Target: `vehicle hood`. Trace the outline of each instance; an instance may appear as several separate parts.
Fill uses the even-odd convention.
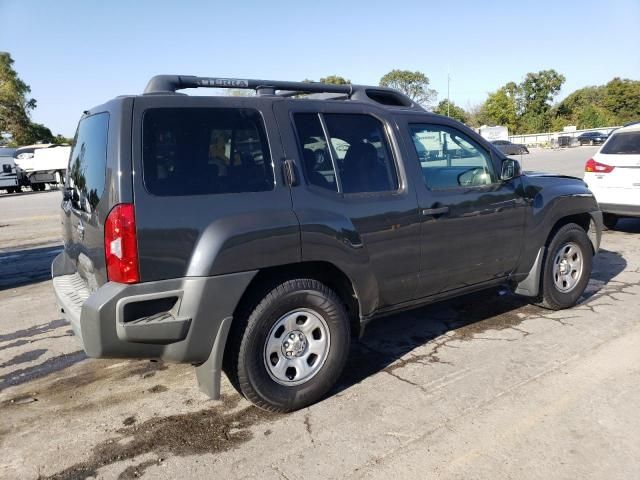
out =
[[[546,172],[528,171],[523,171],[522,174],[527,177],[531,177],[537,179],[544,178],[557,179],[561,179],[574,180],[584,184],[583,180],[577,177],[563,174],[559,174]]]

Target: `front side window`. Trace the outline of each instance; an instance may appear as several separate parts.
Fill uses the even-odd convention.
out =
[[[72,189],[72,204],[74,208],[88,212],[92,212],[96,207],[102,195],[105,185],[105,176],[107,153],[107,140],[109,120],[109,114],[105,112],[87,117],[80,121],[70,156],[68,173],[69,185]]]
[[[296,114],[294,118],[303,155],[305,170],[309,184],[346,194],[388,192],[398,190],[398,175],[384,130],[383,124],[372,116],[359,114]],[[325,124],[328,140],[322,125],[322,120]]]
[[[640,154],[640,131],[635,131],[631,132],[622,132],[614,134],[604,146],[600,152],[604,154],[627,154],[636,155]]]
[[[249,109],[202,108],[155,108],[146,110],[143,121],[143,177],[146,188],[152,194],[163,196],[175,196],[269,191],[274,189],[274,174],[266,136],[260,115],[257,111]]]
[[[492,166],[490,154],[478,145],[466,135],[454,129],[442,125],[422,124],[412,124],[409,130],[420,162],[425,184],[430,189],[442,189],[490,185],[497,182],[497,177]]]

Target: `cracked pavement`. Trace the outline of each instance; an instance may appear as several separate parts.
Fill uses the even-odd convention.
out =
[[[530,305],[525,300],[499,290],[486,291],[375,321],[361,340],[353,343],[350,361],[337,387],[320,403],[287,416],[261,412],[239,397],[224,378],[222,401],[212,402],[197,390],[193,367],[141,361],[87,359],[66,325],[56,314],[50,282],[41,275],[50,250],[58,249],[56,206],[58,192],[45,192],[38,195],[0,198],[0,203],[24,209],[21,217],[1,218],[0,243],[0,303],[2,307],[0,333],[0,479],[152,478],[367,479],[407,478],[624,479],[640,477],[640,241],[640,220],[623,220],[616,232],[605,232],[589,286],[578,307],[557,313]],[[567,152],[575,156],[589,154],[587,147]],[[534,153],[524,163],[527,169],[536,161]],[[42,234],[34,235],[40,223]]]

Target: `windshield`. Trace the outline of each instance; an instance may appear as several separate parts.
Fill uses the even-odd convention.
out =
[[[640,154],[640,131],[635,131],[631,132],[625,132],[617,133],[610,138],[601,151],[604,154]]]

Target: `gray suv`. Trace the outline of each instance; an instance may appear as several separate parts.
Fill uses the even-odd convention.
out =
[[[157,75],[151,79],[143,95],[121,96],[84,113],[75,136],[61,208],[65,249],[52,264],[53,283],[60,312],[69,320],[89,357],[146,358],[195,364],[200,387],[212,398],[218,398],[223,369],[237,390],[259,407],[273,411],[291,411],[316,402],[331,390],[347,361],[351,337],[361,335],[370,320],[446,298],[503,285],[553,310],[573,306],[584,292],[600,240],[603,219],[595,199],[582,180],[563,176],[523,174],[516,160],[509,159],[474,132],[453,119],[429,113],[396,90],[366,86]],[[202,87],[255,89],[256,96],[187,96],[175,90]]]

